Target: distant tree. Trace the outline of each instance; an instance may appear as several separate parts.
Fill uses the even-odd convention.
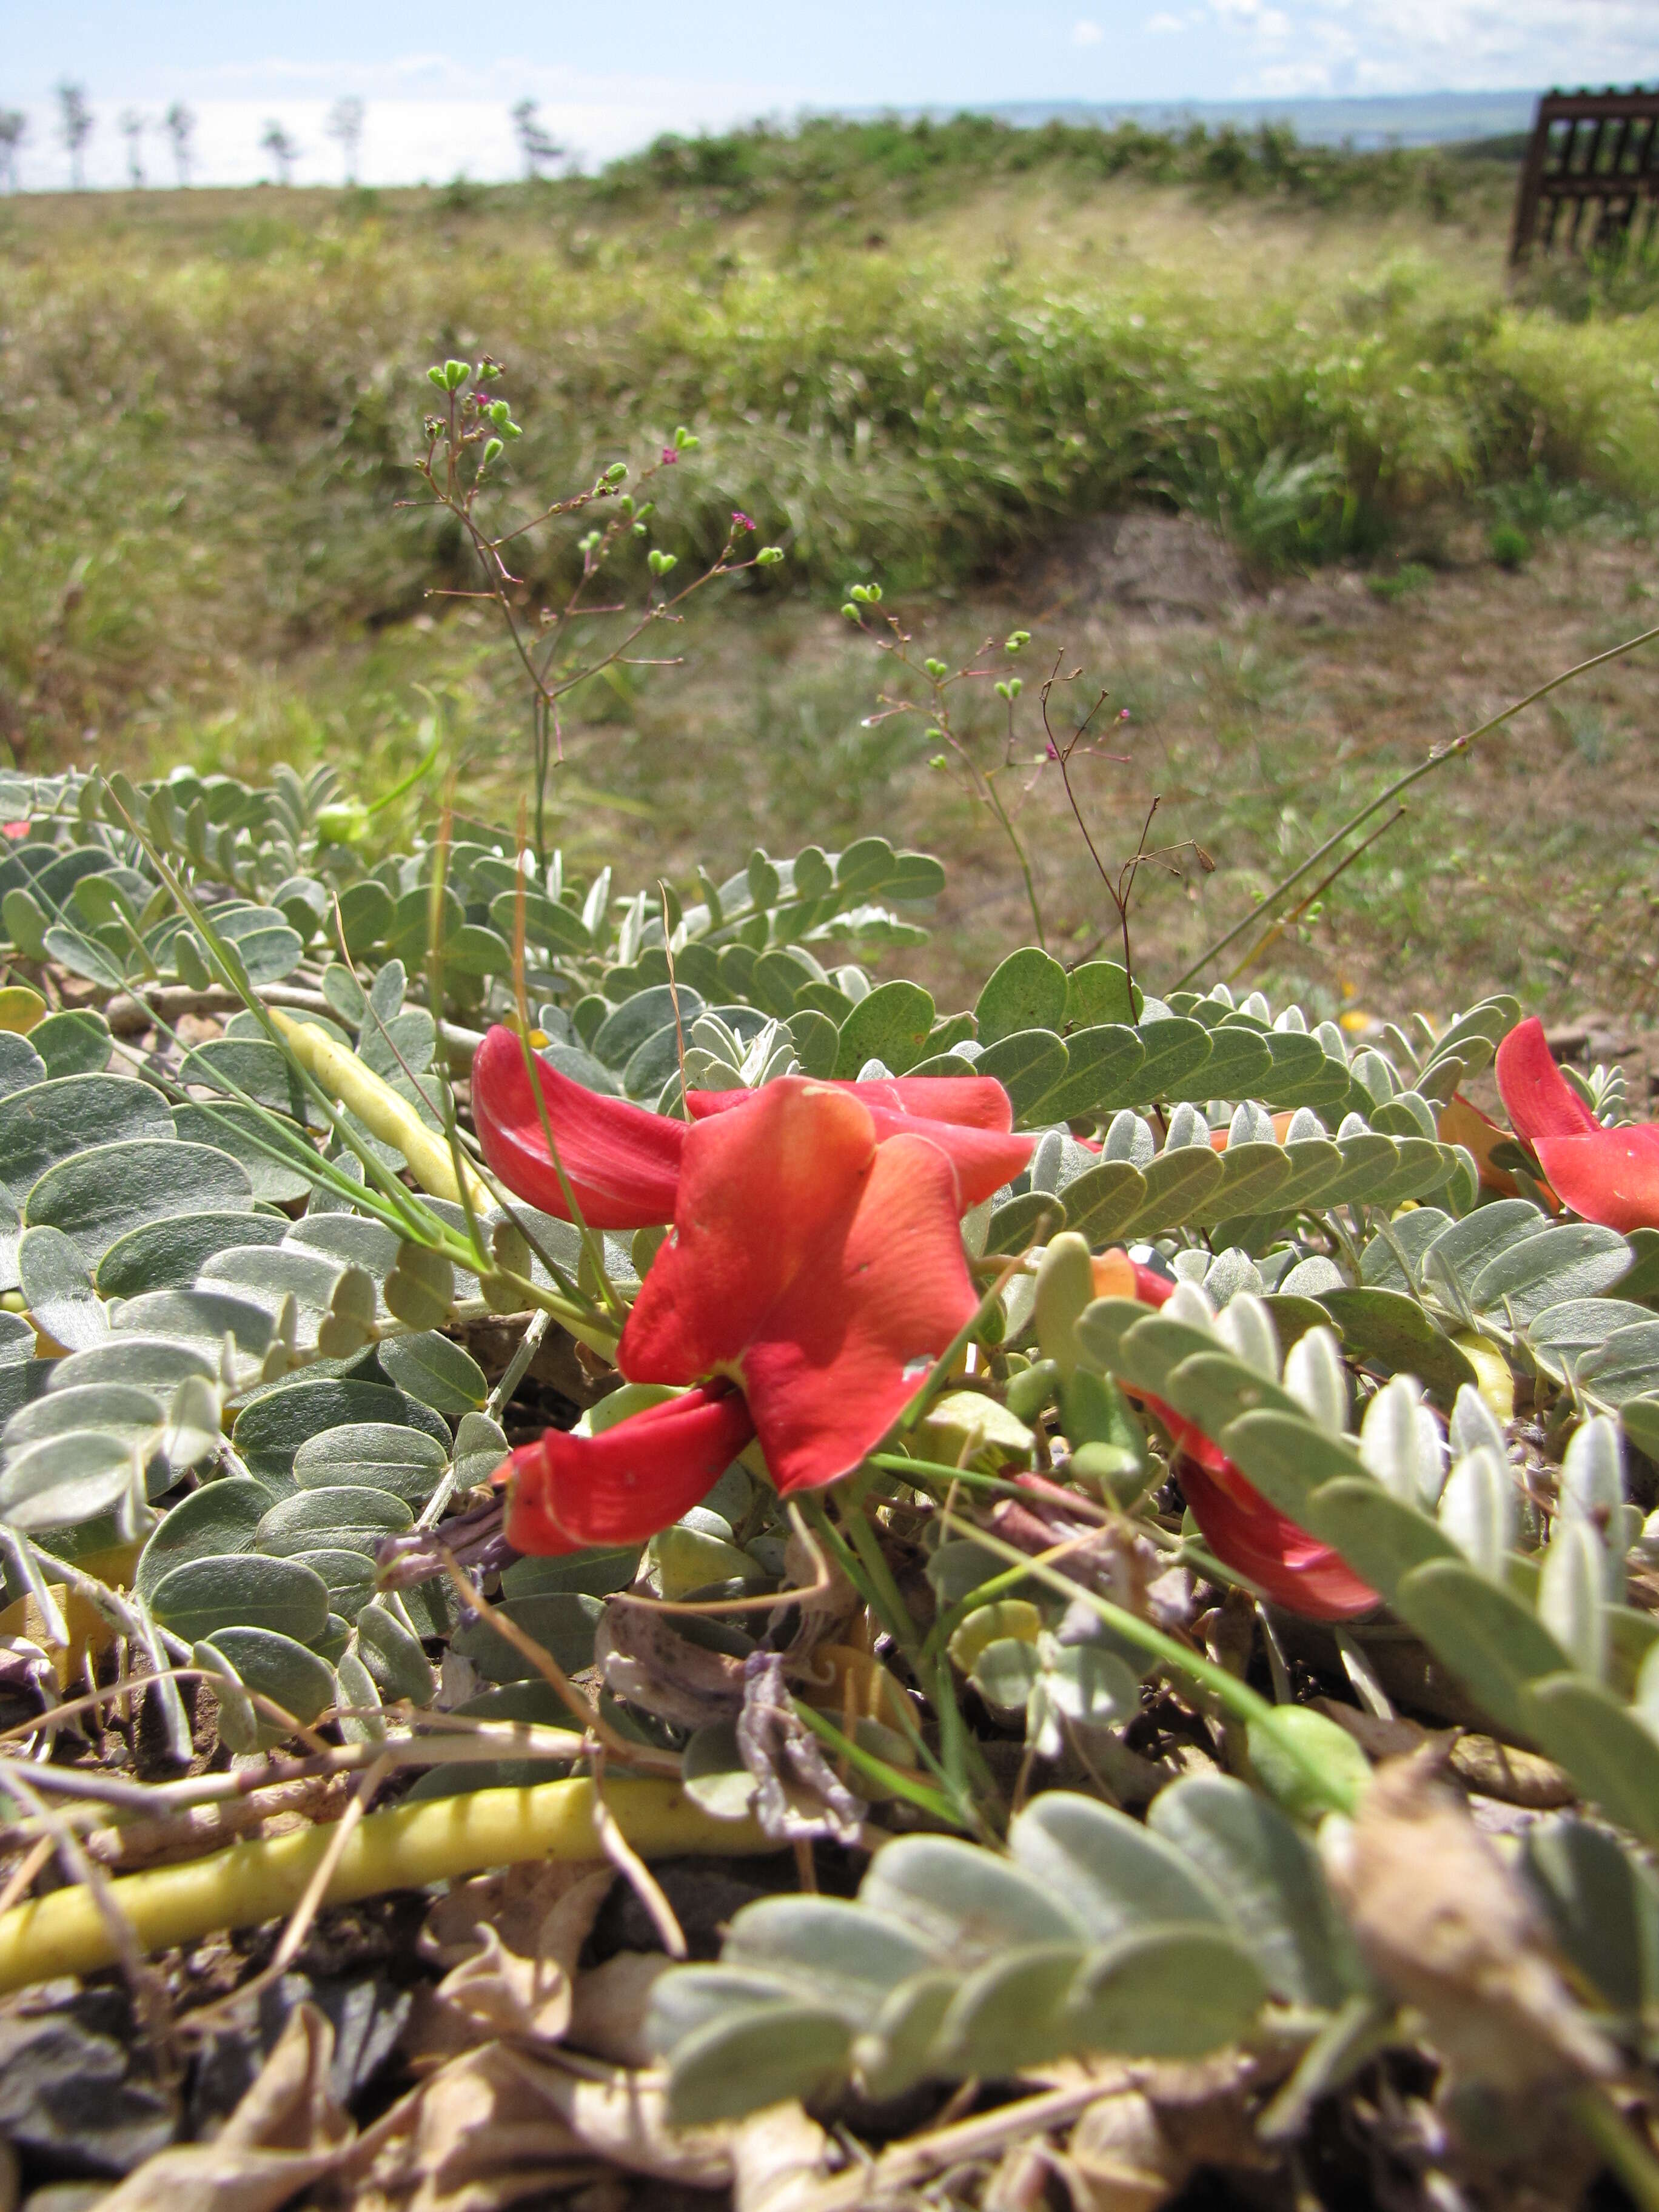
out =
[[[143,161],[142,142],[148,126],[144,117],[135,110],[128,109],[120,117],[119,128],[127,143],[128,173],[130,183],[135,189],[143,188],[146,181]]]
[[[164,127],[171,141],[179,186],[186,186],[190,184],[196,118],[191,108],[182,101],[173,101],[164,118]]]
[[[337,100],[324,126],[328,136],[335,139],[341,148],[344,169],[344,181],[348,186],[356,184],[359,154],[367,111],[362,98],[348,96]]]
[[[276,118],[269,119],[259,141],[262,149],[269,155],[278,172],[277,181],[285,187],[291,183],[292,170],[301,151],[299,146]]]
[[[65,81],[56,88],[60,111],[60,134],[69,154],[73,186],[78,190],[85,188],[84,149],[94,130],[94,121],[84,87]]]
[[[538,103],[527,98],[518,102],[511,112],[527,179],[533,179],[562,157],[565,149],[543,129],[538,118]]]
[[[18,152],[28,130],[28,118],[21,110],[0,109],[0,177],[4,178],[6,189],[14,192],[19,188]]]

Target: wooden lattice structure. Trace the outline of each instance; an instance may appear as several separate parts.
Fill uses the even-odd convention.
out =
[[[1652,236],[1659,213],[1659,92],[1610,88],[1603,92],[1548,93],[1540,101],[1517,196],[1510,257],[1512,263],[1524,262],[1535,243],[1550,249],[1559,244],[1571,252],[1632,238],[1640,216],[1644,242]]]

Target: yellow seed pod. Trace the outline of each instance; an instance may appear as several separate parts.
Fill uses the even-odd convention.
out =
[[[1503,1349],[1492,1340],[1473,1331],[1457,1334],[1452,1340],[1462,1350],[1475,1370],[1476,1386],[1480,1397],[1499,1422],[1506,1424],[1513,1419],[1515,1412],[1515,1376]]]

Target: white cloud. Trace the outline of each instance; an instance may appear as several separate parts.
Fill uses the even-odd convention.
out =
[[[1075,23],[1072,33],[1072,43],[1079,47],[1089,47],[1100,45],[1103,41],[1104,33],[1101,25],[1090,20],[1081,19]]]
[[[1148,19],[1143,27],[1147,34],[1157,36],[1181,34],[1187,27],[1182,18],[1170,13],[1158,13]]]

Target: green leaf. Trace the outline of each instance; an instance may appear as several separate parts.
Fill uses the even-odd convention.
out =
[[[1233,1099],[1261,1097],[1267,1086],[1273,1063],[1272,1051],[1265,1034],[1251,1028],[1228,1024],[1210,1031],[1210,1053],[1184,1075],[1167,1078],[1164,1096],[1171,1101],[1188,1099],[1200,1103],[1210,1097]]]
[[[442,1443],[422,1430],[377,1421],[345,1423],[308,1437],[295,1452],[291,1473],[301,1492],[343,1485],[362,1486],[419,1505],[430,1496],[446,1471],[449,1459]]]
[[[183,1144],[168,1135],[95,1146],[46,1170],[30,1192],[22,1213],[27,1226],[47,1225],[63,1231],[76,1245],[88,1266],[95,1266],[115,1241],[163,1216],[236,1210],[252,1206],[251,1182],[238,1161],[210,1147]]]
[[[111,1057],[111,1033],[101,1014],[84,1008],[47,1015],[28,1032],[28,1044],[42,1060],[46,1075],[52,1079],[105,1071]]]
[[[1216,1440],[1275,1508],[1302,1523],[1311,1494],[1324,1482],[1351,1477],[1367,1479],[1352,1440],[1340,1438],[1315,1425],[1306,1414],[1264,1410],[1244,1413]]]
[[[1073,969],[1068,975],[1063,1014],[1065,1025],[1073,1031],[1104,1024],[1132,1025],[1139,1011],[1143,994],[1135,986],[1131,1003],[1131,985],[1127,971],[1117,963],[1102,960],[1085,963]],[[1048,1026],[1060,1026],[1050,1021]]]
[[[903,1074],[923,1056],[935,1016],[934,1002],[930,994],[912,982],[898,980],[878,986],[856,1006],[842,1027],[835,1073],[837,1079],[855,1078],[866,1062],[876,1058],[896,1074]]]
[[[436,1686],[432,1668],[416,1637],[398,1620],[386,1601],[377,1600],[364,1607],[356,1617],[359,1653],[381,1698],[388,1703],[404,1698],[418,1707],[431,1704]]]
[[[230,1554],[194,1556],[168,1568],[155,1583],[150,1607],[159,1622],[194,1644],[225,1628],[246,1626],[269,1629],[307,1644],[323,1635],[329,1610],[326,1589],[320,1577],[293,1560],[239,1551]]]
[[[896,1985],[911,1976],[930,1971],[936,1962],[933,1953],[904,1928],[860,1904],[834,1897],[780,1895],[758,1899],[734,1914],[722,1951],[722,1963],[807,1984],[814,1998],[837,2007],[854,2028],[862,2027]],[[734,1757],[737,1740],[731,1723],[720,1723],[727,1732]]]
[[[1138,1820],[1079,1794],[1055,1790],[1040,1796],[1016,1818],[1007,1838],[1015,1863],[1080,1917],[1089,1939],[1097,1943],[1133,1932],[1149,1922],[1221,1924],[1226,1917],[1222,1899],[1187,1855]]]
[[[1066,1022],[1070,993],[1066,971],[1044,951],[1029,945],[1005,957],[983,986],[975,1009],[975,1031],[981,1045],[989,1046],[1022,1030],[1060,1030]]]
[[[1335,1798],[1361,1796],[1371,1778],[1369,1761],[1353,1736],[1336,1721],[1309,1706],[1289,1704],[1276,1707],[1271,1725],[1262,1718],[1252,1719],[1247,1728],[1248,1751],[1257,1778],[1273,1800],[1297,1819],[1315,1824]],[[1316,1787],[1306,1770],[1310,1764],[1319,1771],[1322,1783]]]
[[[1009,1093],[1017,1127],[1031,1121],[1037,1101],[1051,1098],[1068,1068],[1068,1049],[1058,1036],[1048,1030],[1029,1030],[1014,1032],[985,1050],[975,1063],[975,1073],[997,1079]]]
[[[1105,1101],[1103,1104],[1137,1104],[1168,1097],[1172,1085],[1184,1093],[1211,1057],[1212,1035],[1200,1024],[1183,1018],[1173,1017],[1142,1024],[1138,1033],[1146,1054],[1127,1096]]]
[[[77,1430],[7,1454],[3,1474],[0,1474],[0,1519],[20,1529],[33,1532],[69,1527],[111,1512],[132,1493],[137,1469],[131,1443],[122,1435]]]
[[[1611,1820],[1650,1844],[1659,1840],[1659,1741],[1613,1696],[1580,1674],[1565,1671],[1532,1680],[1524,1693],[1522,1705],[1530,1719],[1530,1732],[1547,1754],[1565,1768],[1584,1795],[1595,1802]]]
[[[1065,1041],[1065,1067],[1048,1078],[1051,1086],[1032,1099],[1028,1111],[1032,1122],[1051,1122],[1096,1115],[1109,1103],[1135,1093],[1137,1073],[1145,1058],[1145,1048],[1133,1028],[1108,1024],[1073,1031]]]
[[[1090,1955],[1079,1975],[1063,2023],[1064,2049],[1128,2055],[1147,2058],[1193,2059],[1246,2038],[1270,1994],[1262,1968],[1243,1942],[1220,1927],[1152,1927],[1125,1934]]]
[[[1626,1400],[1652,1396],[1659,1388],[1659,1321],[1649,1320],[1638,1324],[1613,1329],[1599,1350],[1588,1353],[1577,1363],[1576,1376],[1581,1385],[1602,1403],[1618,1407]]]
[[[1461,1561],[1433,1560],[1407,1573],[1395,1591],[1394,1606],[1496,1724],[1498,1732],[1523,1741],[1532,1734],[1533,1717],[1524,1693],[1527,1684],[1564,1671],[1568,1662],[1555,1639],[1515,1596]]]
[[[232,1433],[233,1445],[250,1473],[280,1496],[294,1486],[294,1460],[298,1449],[310,1437],[350,1423],[387,1424],[424,1430],[448,1449],[448,1428],[434,1413],[399,1389],[350,1379],[305,1378],[280,1385],[249,1402],[238,1415]]]
[[[241,1683],[270,1699],[301,1723],[309,1725],[336,1698],[334,1671],[322,1658],[289,1636],[258,1626],[229,1625],[200,1644],[195,1655],[198,1663],[211,1664],[216,1658]],[[228,1748],[246,1753],[282,1740],[283,1730],[242,1699],[221,1692],[218,1733]]]
[[[1146,1196],[1141,1207],[1130,1224],[1127,1233],[1134,1237],[1146,1236],[1186,1224],[1204,1211],[1224,1180],[1222,1159],[1208,1145],[1183,1146],[1159,1154],[1145,1168]]]
[[[886,1846],[876,1857],[860,1887],[860,1904],[899,1920],[925,1944],[960,1968],[971,1967],[1011,1945],[1078,1943],[1085,1930],[1079,1917],[1036,1881],[1007,1862],[955,1838],[910,1835]]]
[[[378,1351],[381,1368],[407,1395],[443,1415],[458,1416],[483,1407],[489,1396],[489,1386],[483,1370],[463,1347],[443,1336],[429,1331],[382,1340]]]
[[[1092,1247],[1121,1240],[1147,1201],[1146,1176],[1127,1161],[1109,1161],[1086,1170],[1066,1187],[1064,1196],[1066,1225],[1081,1234]]]
[[[240,1162],[248,1176],[254,1202],[285,1206],[307,1196],[313,1185],[307,1175],[274,1152],[285,1151],[302,1163],[313,1155],[313,1149],[293,1124],[283,1120],[274,1122],[266,1112],[234,1102],[205,1104],[191,1102],[172,1108],[173,1131],[181,1140],[210,1146]]]
[[[1473,1310],[1524,1324],[1550,1307],[1571,1298],[1591,1297],[1613,1288],[1629,1268],[1629,1249],[1618,1232],[1586,1221],[1557,1224],[1530,1236],[1504,1251],[1484,1267],[1468,1287]]]
[[[188,1286],[213,1254],[234,1245],[272,1245],[281,1243],[288,1224],[265,1213],[210,1212],[165,1217],[132,1230],[110,1244],[97,1266],[94,1280],[100,1297],[131,1297],[150,1290]]]
[[[149,1538],[140,1555],[135,1575],[135,1594],[143,1602],[151,1602],[157,1584],[171,1569],[191,1559],[246,1553],[252,1550],[254,1533],[271,1502],[269,1492],[249,1477],[227,1477],[202,1486],[172,1507]]]
[[[1047,1234],[1054,1234],[1066,1224],[1068,1210],[1060,1199],[1049,1193],[1027,1192],[1003,1203],[991,1213],[984,1249],[988,1255],[1022,1252],[1035,1237],[1044,1233],[1042,1224],[1048,1223]]]
[[[572,1592],[511,1600],[501,1610],[553,1657],[566,1674],[579,1673],[593,1663],[595,1632],[604,1608],[599,1600]],[[535,1671],[532,1662],[481,1616],[456,1632],[452,1647],[459,1656],[470,1659],[487,1680],[499,1684],[529,1679]]]
[[[0,1099],[0,1179],[20,1211],[34,1183],[52,1165],[94,1146],[139,1137],[168,1138],[173,1133],[167,1109],[160,1094],[149,1085],[114,1075],[88,1074],[46,1081]]]
[[[702,2125],[740,2116],[787,2099],[808,2099],[839,2078],[847,2068],[853,2033],[839,2014],[829,2008],[781,1998],[710,2021],[685,2038],[674,2050],[668,2084],[669,2114],[675,2126]]]
[[[40,1331],[70,1352],[85,1350],[102,1342],[109,1334],[110,1322],[77,1247],[57,1227],[43,1225],[26,1230],[18,1245],[18,1267],[25,1306]]]
[[[48,927],[44,933],[44,951],[48,958],[75,974],[111,990],[120,990],[125,982],[125,963],[100,942],[66,925]]]
[[[647,1042],[665,1031],[672,1036],[675,1022],[675,992],[665,983],[633,994],[605,1018],[590,1043],[591,1051],[605,1066],[615,1070],[623,1070]],[[700,994],[683,987],[678,993],[681,1024],[688,1030],[705,1009]]]
[[[391,929],[395,912],[393,898],[380,883],[369,878],[348,886],[339,895],[340,916],[346,948],[355,960],[362,958],[374,946],[384,941]]]
[[[1068,2047],[1067,1997],[1084,1966],[1082,1948],[1077,1942],[1023,1946],[998,1952],[967,1977],[949,2006],[939,2031],[931,2064],[950,2077],[997,2080],[1060,2056]]]
[[[1545,1909],[1557,1941],[1573,1966],[1628,2032],[1651,2008],[1659,1995],[1659,1886],[1648,1867],[1599,1825],[1563,1816],[1534,1824],[1527,1832],[1522,1846],[1524,1871]]]
[[[1475,1371],[1466,1354],[1437,1328],[1416,1300],[1402,1291],[1364,1286],[1323,1292],[1319,1298],[1340,1332],[1346,1351],[1358,1364],[1374,1367],[1386,1375],[1405,1372],[1415,1375],[1443,1405],[1449,1406],[1461,1386],[1476,1382]]]
[[[1403,1576],[1433,1559],[1462,1559],[1449,1538],[1426,1515],[1395,1498],[1371,1476],[1353,1474],[1324,1483],[1313,1492],[1304,1507],[1305,1524],[1313,1534],[1335,1548],[1360,1577],[1386,1597],[1391,1597]]]
[[[113,1325],[117,1334],[174,1338],[198,1350],[211,1364],[208,1371],[217,1375],[219,1355],[228,1335],[240,1360],[257,1364],[263,1360],[273,1340],[271,1315],[263,1307],[245,1297],[208,1288],[193,1287],[149,1291],[125,1301],[119,1310]]]
[[[1360,1980],[1346,1938],[1314,1856],[1288,1818],[1264,1798],[1230,1777],[1183,1778],[1156,1796],[1147,1815],[1148,1828],[1189,1857],[1222,1899],[1228,1919],[1252,1951],[1273,1994],[1285,2002],[1334,2010]]]
[[[273,1557],[286,1557],[319,1547],[352,1550],[373,1558],[382,1540],[408,1531],[414,1518],[408,1504],[385,1490],[357,1484],[301,1488],[270,1506],[254,1533],[254,1549]]]
[[[1296,1178],[1292,1162],[1283,1147],[1269,1140],[1231,1143],[1220,1156],[1222,1177],[1216,1189],[1202,1206],[1202,1218],[1215,1221],[1274,1210],[1283,1204],[1281,1194]]]

